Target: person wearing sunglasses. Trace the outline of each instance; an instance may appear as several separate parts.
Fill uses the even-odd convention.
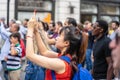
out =
[[[103,79],[107,80],[111,80],[112,78],[113,73],[112,62],[111,55],[111,51],[109,47],[109,44],[111,40],[109,40],[111,39],[107,37],[108,27],[108,23],[106,21],[102,20],[100,20],[96,21],[93,25],[93,29],[94,28],[92,32],[92,35],[95,36],[93,50],[93,55],[94,59],[92,72],[94,80],[105,80]]]
[[[115,39],[114,39],[110,42],[109,46],[112,50],[112,53],[113,65],[114,70],[117,70],[117,74],[114,73],[116,77],[116,80],[119,80],[120,78],[120,31],[116,33]]]

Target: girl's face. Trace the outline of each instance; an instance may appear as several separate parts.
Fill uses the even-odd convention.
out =
[[[58,37],[55,45],[58,49],[62,50],[67,47],[69,46],[69,42],[68,41],[64,41],[64,32],[62,32]]]
[[[18,41],[18,39],[14,37],[11,37],[10,40],[11,43],[16,44]]]

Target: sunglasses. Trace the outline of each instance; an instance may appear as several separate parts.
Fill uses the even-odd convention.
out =
[[[93,29],[97,29],[96,28],[100,29],[101,28],[98,22],[97,21],[94,25],[93,23]]]
[[[115,38],[116,42],[116,44],[119,44],[120,40],[120,32],[119,30],[116,34]]]
[[[100,25],[95,25],[94,24],[93,29],[100,29],[102,28],[98,26]]]

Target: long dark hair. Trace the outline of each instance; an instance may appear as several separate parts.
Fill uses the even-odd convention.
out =
[[[85,48],[84,50],[80,50],[84,48],[82,48],[83,46],[83,42],[82,44],[83,40],[83,36],[81,32],[79,32],[77,28],[73,26],[66,26],[68,27],[63,27],[60,31],[60,35],[63,31],[64,33],[64,39],[65,41],[69,41],[70,43],[70,44],[64,55],[69,54],[70,54],[72,58],[71,61],[70,66],[71,64],[72,70],[72,75],[77,71],[78,71],[77,65],[82,62],[85,56],[85,50],[84,52]]]

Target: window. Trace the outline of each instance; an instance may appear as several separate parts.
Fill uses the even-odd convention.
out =
[[[101,19],[106,20],[107,22],[116,21],[114,20],[119,21],[119,17],[117,16],[101,16]]]
[[[94,22],[98,19],[102,19],[108,21],[106,22],[110,22],[114,20],[115,20],[119,21],[120,19],[120,0],[81,0],[81,22],[85,21],[86,20],[90,20],[88,21]]]
[[[83,4],[81,4],[81,12],[84,13],[97,13],[97,6],[95,5]]]
[[[102,5],[101,8],[101,13],[104,14],[117,15],[119,15],[120,10],[119,12],[119,7],[113,6],[107,6],[109,5],[105,6],[107,5]]]
[[[81,21],[83,24],[85,20],[86,21],[87,20],[92,22],[93,23],[97,20],[97,16],[93,15],[89,15],[83,14],[81,16]]]
[[[50,1],[45,1],[43,7],[44,10],[52,10],[52,5]]]
[[[29,19],[32,15],[33,17],[33,12],[19,12],[18,15],[18,20],[22,20],[21,21],[26,18],[28,18]],[[44,20],[44,18],[46,18],[48,14],[52,14],[51,13],[45,12],[38,12],[36,16],[36,18],[39,18],[40,20]]]

